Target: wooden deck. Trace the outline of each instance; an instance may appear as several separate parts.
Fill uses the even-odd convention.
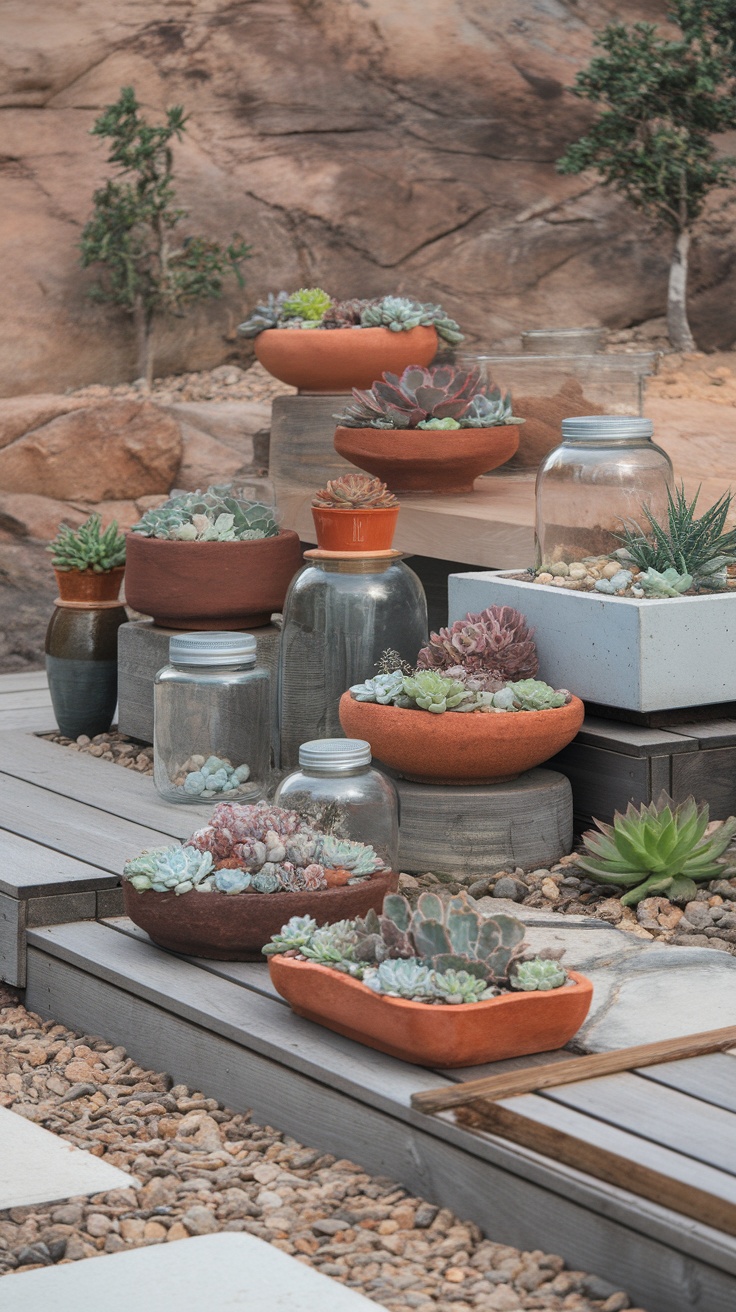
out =
[[[411,1094],[479,1076],[484,1070],[428,1071],[396,1061],[294,1016],[271,987],[266,965],[184,959],[157,948],[119,912],[117,881],[125,859],[143,847],[185,836],[197,825],[198,809],[168,806],[157,799],[150,780],[107,762],[82,757],[35,737],[33,731],[52,727],[49,711],[13,701],[43,688],[11,687],[0,678],[0,715],[15,717],[0,725],[0,771],[4,773],[0,805],[0,975],[24,965],[28,1007],[87,1033],[97,1033],[127,1046],[137,1059],[238,1108],[253,1107],[256,1115],[308,1143],[353,1159],[474,1220],[497,1241],[562,1253],[573,1267],[596,1272],[629,1292],[647,1312],[731,1312],[736,1304],[736,1240],[733,1235],[493,1134],[457,1123],[451,1113],[431,1117],[411,1109]],[[699,1189],[729,1214],[736,1203],[736,1056],[722,1053],[509,1099],[505,1105],[552,1124],[591,1146],[616,1152],[662,1173],[671,1195]],[[499,1063],[487,1073],[524,1063]]]

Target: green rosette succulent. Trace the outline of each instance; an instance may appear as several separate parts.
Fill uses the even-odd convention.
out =
[[[456,708],[470,696],[463,682],[456,679],[448,678],[433,670],[419,670],[410,676],[403,676],[402,686],[404,694],[417,708],[437,714]]]
[[[299,320],[303,323],[320,323],[332,305],[332,298],[322,288],[301,288],[284,299],[281,306],[281,314],[283,319],[290,320]]]
[[[519,962],[509,977],[509,981],[513,989],[523,991],[545,991],[561,987],[567,981],[567,973],[556,960],[538,958],[530,961]]]
[[[556,690],[543,681],[532,679],[527,679],[515,682],[511,682],[506,686],[513,694],[514,703],[516,708],[522,711],[535,711],[559,708],[569,703],[572,695],[565,689]]]

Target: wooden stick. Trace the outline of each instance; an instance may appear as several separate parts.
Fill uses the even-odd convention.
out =
[[[732,1202],[665,1174],[621,1154],[591,1143],[486,1100],[476,1109],[465,1109],[461,1114],[463,1120],[473,1128],[497,1135],[621,1188],[731,1235],[736,1235],[736,1205]]]
[[[426,1113],[434,1113],[465,1105],[479,1099],[498,1100],[583,1080],[729,1049],[736,1045],[736,1025],[724,1028],[603,1053],[589,1055],[509,1073],[463,1082],[450,1089],[446,1087],[420,1092],[411,1096],[411,1107]]]

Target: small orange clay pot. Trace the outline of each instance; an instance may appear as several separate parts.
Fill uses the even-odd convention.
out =
[[[90,569],[65,571],[54,569],[60,599],[64,601],[96,603],[102,601],[115,603],[118,599],[125,568],[124,564],[105,572],[99,573]]]
[[[547,991],[513,992],[475,1004],[428,1004],[378,995],[360,981],[315,963],[277,955],[268,958],[272,983],[297,1014],[342,1035],[409,1063],[437,1068],[470,1066],[561,1048],[571,1039],[586,1018],[592,1001],[593,985],[585,976],[570,971],[571,984]]]
[[[308,330],[275,328],[264,330],[255,338],[255,354],[262,365],[275,377],[304,391],[321,392],[350,391],[352,387],[367,388],[386,371],[401,374],[408,365],[428,365],[437,353],[438,339],[434,327],[417,327],[407,331],[393,332],[386,327],[325,330],[317,329]]]
[[[339,708],[340,722],[348,737],[364,739],[370,743],[373,757],[405,778],[422,783],[463,785],[505,782],[546,761],[570,743],[581,727],[584,716],[583,702],[576,697],[563,707],[541,711],[494,713],[479,712],[435,714],[420,710],[357,701],[347,691],[341,698]]]
[[[399,506],[384,508],[361,508],[313,507],[312,511],[318,546],[321,550],[357,552],[389,550],[392,546],[399,510]]]
[[[365,916],[371,908],[380,913],[385,895],[398,889],[398,874],[381,870],[359,884],[343,884],[311,892],[261,894],[253,891],[237,894],[187,892],[179,895],[174,892],[136,891],[127,880],[123,881],[125,913],[159,946],[182,954],[217,960],[263,960],[261,950],[292,916],[312,916],[319,925]]]
[[[513,456],[519,445],[519,427],[515,425],[501,425],[485,429],[431,430],[411,430],[337,427],[333,443],[337,452],[358,467],[380,477],[392,490],[456,494],[472,492],[475,479],[501,465]]]
[[[132,532],[127,535],[126,600],[132,608],[153,618],[159,626],[184,630],[227,630],[250,629],[269,624],[271,613],[281,610],[290,581],[303,564],[299,536],[291,530],[280,530],[277,536],[249,541],[219,542],[178,541],[149,538]]]

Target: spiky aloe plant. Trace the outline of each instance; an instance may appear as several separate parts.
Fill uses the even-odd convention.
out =
[[[692,795],[677,807],[664,791],[657,801],[639,808],[630,803],[625,814],[616,812],[612,826],[596,820],[599,832],[592,830],[582,835],[586,853],[578,858],[578,865],[599,882],[623,886],[627,890],[620,900],[626,905],[634,905],[647,896],[663,892],[673,899],[696,895],[696,881],[710,880],[727,872],[720,860],[736,832],[736,816],[720,823],[714,832],[706,836],[709,820],[708,804],[698,805]]]
[[[56,538],[46,549],[52,553],[52,565],[58,571],[91,570],[96,573],[104,573],[125,564],[126,552],[125,537],[118,529],[117,520],[113,522],[102,532],[100,515],[94,512],[76,531],[64,524],[60,525]]]
[[[731,491],[726,492],[697,519],[695,514],[700,491],[689,502],[682,485],[673,494],[668,490],[667,525],[660,522],[646,505],[642,508],[650,527],[646,533],[637,522],[627,524],[619,538],[623,545],[616,554],[620,559],[636,564],[642,571],[652,571],[652,592],[656,592],[658,576],[673,570],[677,575],[666,575],[671,587],[687,575],[695,585],[723,586],[725,567],[736,560],[736,528],[726,531],[726,523],[733,499]]]

